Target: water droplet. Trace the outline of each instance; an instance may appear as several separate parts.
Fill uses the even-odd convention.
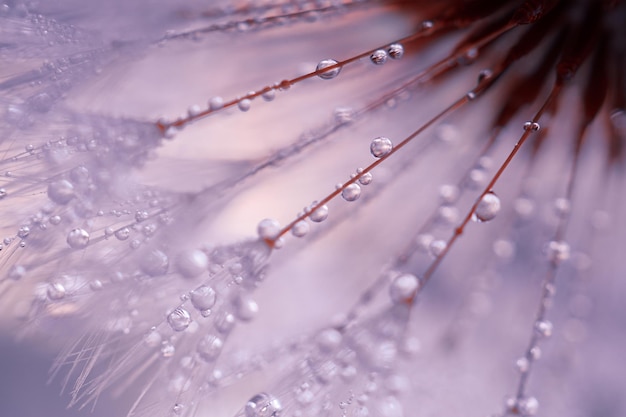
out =
[[[167,255],[163,252],[159,250],[155,249],[146,254],[141,261],[140,265],[142,272],[150,276],[154,277],[164,275],[167,273],[169,266],[169,259]]]
[[[417,250],[423,253],[429,253],[430,251],[430,246],[433,241],[434,241],[434,237],[430,234],[420,234],[416,236],[415,240],[416,250]]]
[[[238,108],[243,112],[247,112],[251,107],[251,100],[249,99],[243,99],[238,102]]]
[[[375,51],[370,55],[370,60],[373,64],[378,65],[382,65],[386,63],[388,58],[388,53],[384,50],[380,49]]]
[[[530,121],[528,121],[524,123],[523,129],[526,131],[536,132],[540,130],[540,126],[538,123]]]
[[[385,137],[377,137],[371,142],[370,147],[370,151],[373,156],[377,158],[383,157],[388,154],[392,151],[393,147],[391,140]]]
[[[402,303],[407,301],[414,297],[419,287],[419,279],[415,275],[409,274],[401,274],[393,280],[389,288],[389,293],[391,300],[395,303]]]
[[[433,240],[429,246],[429,250],[432,256],[437,257],[441,255],[446,249],[447,247],[447,243],[443,240]]]
[[[361,176],[358,181],[361,185],[370,185],[373,179],[373,175],[370,172],[362,173],[363,171],[360,167],[357,171]]]
[[[361,193],[361,188],[357,183],[353,183],[349,185],[342,191],[341,195],[343,199],[349,202],[355,201],[360,197]]]
[[[553,332],[553,326],[551,322],[547,320],[541,320],[536,322],[534,327],[537,334],[543,337],[547,338],[551,336]]]
[[[211,362],[218,358],[221,352],[223,346],[223,342],[217,335],[208,334],[201,338],[197,346],[197,351],[199,355],[203,360],[207,362]]]
[[[291,230],[293,235],[297,237],[302,237],[304,236],[309,232],[310,228],[309,224],[304,220],[302,220],[294,224],[294,225]]]
[[[188,108],[187,113],[189,118],[193,118],[198,115],[202,112],[202,110],[199,105],[193,105]]]
[[[208,310],[214,306],[216,301],[217,295],[214,289],[207,285],[203,285],[190,292],[190,297],[192,305],[197,309],[201,311],[205,311]]]
[[[233,300],[233,304],[237,318],[243,321],[249,321],[253,319],[257,314],[259,310],[258,305],[255,300],[250,297],[246,295],[240,295]]]
[[[75,196],[74,189],[73,185],[67,180],[60,180],[51,183],[48,185],[47,192],[48,198],[55,203],[62,205],[69,203]]]
[[[27,238],[30,233],[30,228],[27,226],[21,226],[18,231],[17,236],[22,239]]]
[[[326,59],[319,62],[316,68],[317,74],[321,79],[327,80],[335,78],[341,72],[341,67],[339,66],[335,68],[323,71],[324,69],[338,64],[337,60],[331,59]]]
[[[235,325],[235,317],[230,312],[222,311],[215,319],[215,327],[220,333],[225,334],[229,333],[233,329]]]
[[[13,265],[9,271],[8,274],[8,278],[13,280],[16,281],[20,280],[26,273],[26,269],[24,266],[18,265]]]
[[[565,198],[557,198],[554,203],[554,207],[555,213],[558,217],[563,218],[567,217],[571,210],[571,204],[569,200]]]
[[[341,342],[343,338],[341,332],[333,328],[329,328],[331,329],[326,329],[319,333],[316,339],[317,344],[321,351],[326,352],[331,352],[340,346]]]
[[[530,349],[530,355],[533,360],[538,360],[541,356],[541,349],[537,346],[535,346]]]
[[[270,89],[262,94],[262,98],[266,101],[269,102],[274,100],[276,96],[276,93],[274,89]]]
[[[90,236],[88,232],[83,229],[77,228],[70,231],[67,237],[66,241],[70,248],[75,249],[82,249],[86,248],[89,242]]]
[[[328,206],[326,205],[322,205],[311,213],[309,217],[313,222],[321,222],[327,219],[328,215]],[[317,205],[317,203],[313,203],[312,206],[313,207]]]
[[[521,357],[523,358],[519,358],[516,362],[516,367],[520,373],[527,373],[530,367],[530,363],[529,360],[525,357]]]
[[[441,199],[444,204],[451,204],[457,201],[459,197],[460,191],[456,185],[444,184],[439,189],[439,194]]]
[[[399,59],[403,57],[404,53],[404,46],[398,43],[395,43],[390,45],[387,52],[392,59]]]
[[[488,192],[482,196],[474,212],[474,217],[475,221],[482,222],[486,222],[491,220],[495,218],[501,208],[500,200],[494,192]]]
[[[295,397],[297,402],[302,405],[307,405],[312,403],[315,397],[315,396],[308,383],[304,383],[295,388]]]
[[[167,316],[168,323],[173,330],[178,332],[183,331],[188,328],[191,322],[191,316],[189,312],[185,309],[181,307],[178,307]]]
[[[218,96],[215,96],[210,98],[209,103],[209,107],[211,111],[216,111],[224,107],[224,101],[222,97]]]
[[[161,344],[162,340],[161,334],[155,329],[154,329],[144,336],[144,342],[147,346],[155,348]]]
[[[519,412],[522,416],[533,416],[537,413],[539,406],[538,400],[534,397],[530,396],[531,397],[526,397],[519,399],[517,403],[517,407]]]
[[[280,401],[275,397],[273,395],[262,392],[249,399],[245,406],[245,417],[278,417],[282,408]]]
[[[66,289],[63,284],[56,282],[49,284],[47,290],[47,295],[50,300],[59,300],[64,298],[66,294]]]
[[[130,236],[130,229],[126,227],[123,228],[116,231],[115,232],[115,236],[118,240],[122,241],[127,240]]]
[[[456,224],[458,220],[460,215],[458,208],[454,206],[448,205],[443,205],[438,208],[437,213],[437,221],[444,225],[451,225]]]
[[[0,199],[3,199],[5,196],[6,198],[7,192],[5,188],[0,188]]]
[[[175,353],[175,347],[171,342],[167,341],[163,341],[161,347],[161,353],[164,358],[168,358],[172,357]]]
[[[258,223],[257,230],[258,235],[262,239],[273,239],[277,237],[281,229],[280,225],[277,220],[271,219],[265,219]]]
[[[550,241],[546,246],[545,251],[548,261],[558,264],[565,261],[569,259],[570,255],[570,249],[569,245],[565,242],[561,241]]]
[[[180,253],[176,259],[176,269],[184,278],[194,278],[199,276],[208,269],[208,256],[203,251],[195,249],[196,250],[187,250]]]

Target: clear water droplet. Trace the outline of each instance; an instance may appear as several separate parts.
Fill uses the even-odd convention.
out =
[[[291,230],[293,235],[297,237],[302,237],[304,236],[309,232],[310,228],[309,224],[304,220],[302,220],[294,224],[294,225]]]
[[[387,51],[381,49],[374,51],[370,56],[370,60],[373,64],[378,65],[382,65],[386,63],[388,58],[388,56]]]
[[[70,231],[67,237],[66,241],[70,248],[75,249],[82,249],[86,248],[89,242],[90,236],[88,232],[83,229],[77,228]]]
[[[429,247],[430,252],[433,257],[437,257],[441,255],[446,249],[447,247],[447,243],[443,240],[435,240],[433,241],[432,241]]]
[[[47,295],[50,300],[58,300],[63,299],[66,295],[66,289],[64,285],[60,283],[56,282],[49,284],[47,290]]]
[[[278,417],[282,409],[282,405],[278,399],[272,395],[262,392],[249,399],[245,406],[245,417]]]
[[[415,275],[409,274],[402,274],[393,279],[389,287],[389,293],[391,300],[395,303],[402,303],[414,297],[419,287],[419,279]]]
[[[331,59],[326,59],[319,62],[316,68],[318,77],[319,77],[325,80],[329,80],[334,78],[340,74],[341,68],[340,66],[336,67],[336,68],[324,70],[324,69],[338,64],[337,60]]]
[[[329,210],[327,205],[322,205],[311,213],[309,217],[312,221],[318,223],[323,221],[327,219]],[[313,203],[312,206],[313,207],[317,205],[317,203]]]
[[[361,188],[358,184],[354,183],[348,185],[342,192],[341,194],[343,199],[349,202],[351,202],[355,201],[360,197],[361,193]]]
[[[217,359],[221,352],[223,346],[223,342],[217,335],[208,334],[201,338],[197,346],[197,351],[201,359],[207,362],[211,362]]]
[[[183,331],[188,328],[191,323],[191,316],[189,312],[185,309],[181,307],[178,307],[167,316],[168,323],[173,330],[178,332]]]
[[[180,253],[176,259],[176,269],[184,278],[196,278],[206,271],[208,267],[208,256],[201,250],[193,249],[195,250],[187,250]]]
[[[57,204],[64,205],[70,202],[75,196],[74,187],[69,181],[65,180],[61,180],[50,183],[48,186],[47,191],[48,198],[52,201]]]
[[[551,322],[547,320],[541,320],[536,322],[534,327],[537,334],[543,337],[547,338],[551,336],[553,332],[553,326]]]
[[[217,297],[215,290],[211,287],[207,285],[203,285],[190,292],[190,297],[192,305],[197,309],[201,311],[205,311],[211,309],[215,304]]]
[[[245,321],[249,321],[253,319],[257,314],[259,310],[258,305],[254,299],[247,295],[240,295],[233,300],[233,306],[238,319]]]
[[[530,121],[528,121],[524,123],[523,128],[526,131],[536,132],[540,130],[540,126],[538,123]]]
[[[215,327],[220,333],[225,334],[229,333],[234,328],[235,324],[235,319],[234,315],[228,312],[222,311],[215,319]]]
[[[559,264],[569,259],[570,255],[570,247],[566,242],[562,241],[550,241],[546,246],[545,251],[548,261]]]
[[[123,228],[116,231],[115,232],[115,236],[118,240],[122,241],[127,240],[130,236],[130,229],[126,227]]]
[[[243,112],[247,112],[251,107],[251,100],[249,99],[243,99],[238,102],[238,108]]]
[[[370,151],[373,156],[377,158],[380,158],[390,153],[393,149],[393,145],[390,139],[385,137],[377,137],[371,142],[370,147]]]
[[[360,169],[356,171],[359,173],[362,173],[360,178],[359,178],[358,182],[362,185],[370,185],[373,179],[373,175],[369,172],[363,173],[361,172],[364,170]]]
[[[170,358],[174,355],[176,350],[174,345],[171,342],[167,341],[163,341],[161,345],[161,349],[160,349],[162,357],[166,358]]]
[[[387,52],[392,59],[400,59],[403,57],[404,53],[404,46],[398,43],[395,43],[390,45]]]
[[[265,219],[258,223],[257,230],[258,236],[262,239],[274,239],[279,234],[281,229],[280,225],[277,220],[271,219]]]
[[[474,212],[474,220],[480,222],[486,222],[494,219],[501,209],[501,205],[499,197],[493,192],[488,192],[481,198]]]
[[[209,103],[209,109],[212,111],[216,111],[224,107],[224,101],[222,97],[218,96],[215,96],[210,98]]]
[[[159,250],[155,249],[149,252],[142,258],[140,266],[141,267],[141,271],[150,276],[154,277],[164,275],[166,274],[169,268],[169,259],[167,255],[163,252]]]

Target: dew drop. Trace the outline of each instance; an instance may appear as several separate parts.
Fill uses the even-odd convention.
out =
[[[459,188],[455,185],[445,184],[439,188],[439,195],[441,199],[444,204],[453,204],[459,198],[460,192]]]
[[[370,56],[370,60],[373,64],[378,65],[382,65],[386,63],[388,58],[388,56],[387,51],[381,49],[374,51]]]
[[[3,199],[5,196],[6,198],[7,192],[5,188],[0,188],[0,199]]]
[[[551,336],[553,332],[553,326],[551,322],[547,320],[541,320],[536,322],[534,327],[537,334],[541,336],[542,337],[547,338]]]
[[[277,237],[281,229],[280,225],[277,220],[271,219],[265,219],[258,223],[257,230],[258,235],[262,239],[273,239]]]
[[[310,228],[309,224],[304,220],[300,220],[302,221],[299,221],[295,224],[294,225],[291,230],[293,235],[297,237],[302,237],[304,236],[309,232]]]
[[[169,259],[167,255],[163,252],[159,250],[155,249],[147,253],[143,258],[140,265],[142,272],[152,277],[164,275],[167,273],[169,266]]]
[[[361,188],[357,183],[353,183],[349,185],[342,191],[341,195],[343,199],[349,202],[355,201],[360,197],[361,193]]]
[[[188,328],[191,323],[191,316],[189,312],[185,309],[181,307],[178,307],[167,316],[168,323],[173,330],[178,332],[183,331]]]
[[[121,241],[127,240],[130,236],[130,229],[126,227],[123,228],[118,230],[114,233],[116,238]]]
[[[67,180],[60,180],[51,183],[48,185],[47,192],[48,198],[55,203],[62,205],[69,203],[75,196],[74,189],[73,185]]]
[[[361,185],[370,185],[373,179],[373,175],[369,172],[365,172],[367,173],[362,173],[358,181]]]
[[[532,416],[536,415],[539,407],[539,402],[535,397],[529,396],[531,397],[526,397],[519,399],[518,403],[518,407],[519,413],[523,416]]]
[[[391,140],[385,137],[377,137],[371,142],[370,147],[370,151],[372,155],[376,158],[380,158],[388,154],[392,151],[393,147]]]
[[[223,342],[217,335],[208,334],[201,338],[197,346],[197,351],[201,359],[207,362],[211,362],[218,358],[221,352],[223,346]]]
[[[168,341],[163,341],[160,349],[162,357],[166,358],[170,358],[171,357],[175,354],[175,350],[176,350],[174,345]]]
[[[247,112],[251,107],[251,100],[249,99],[243,99],[238,102],[238,108],[243,112]]]
[[[233,300],[233,304],[237,318],[243,321],[249,321],[253,319],[257,314],[259,310],[258,305],[255,300],[250,297],[246,295],[241,295]]]
[[[446,249],[447,248],[447,244],[445,241],[441,240],[433,240],[429,246],[429,250],[432,256],[437,257],[441,255]]]
[[[569,245],[565,242],[561,241],[550,241],[546,246],[545,251],[548,261],[558,264],[565,261],[569,259],[570,255],[570,249]]]
[[[144,336],[144,342],[147,346],[155,348],[161,344],[162,340],[161,334],[155,329],[154,329]]]
[[[194,249],[181,252],[176,259],[176,269],[184,278],[194,278],[199,276],[208,269],[208,256],[201,250]]]
[[[324,330],[320,332],[316,338],[317,345],[321,351],[326,352],[331,352],[340,346],[343,338],[341,332],[334,328],[330,328]]]
[[[540,130],[540,126],[538,123],[530,121],[524,123],[523,128],[526,131],[536,132]]]
[[[527,373],[530,368],[530,364],[529,360],[525,357],[521,357],[523,358],[519,358],[516,362],[516,366],[517,370],[521,373]]]
[[[262,392],[249,399],[245,406],[245,417],[278,417],[282,408],[280,401],[272,395]]]
[[[220,333],[225,334],[229,333],[233,329],[235,325],[235,317],[230,312],[222,311],[215,319],[215,327]]]
[[[210,309],[214,306],[216,301],[217,295],[214,289],[207,285],[203,285],[190,292],[190,296],[191,302],[194,307],[202,312]]]
[[[29,236],[30,232],[30,228],[27,226],[21,226],[18,231],[17,234],[18,237],[22,239],[23,239]]]
[[[262,98],[266,101],[269,102],[274,100],[276,96],[276,93],[274,89],[270,89],[262,94]]]
[[[389,288],[389,293],[391,300],[395,303],[399,303],[406,302],[412,298],[416,293],[419,287],[419,279],[415,275],[409,274],[401,274],[393,280]]]
[[[483,195],[475,209],[473,217],[475,221],[482,222],[486,222],[491,220],[495,218],[501,208],[500,200],[495,193],[489,192]]]
[[[404,53],[404,46],[398,43],[395,43],[390,45],[387,52],[392,59],[399,59],[403,57]]]
[[[337,60],[331,59],[326,59],[319,62],[316,68],[317,76],[325,80],[329,80],[334,78],[339,74],[341,70],[340,66],[330,69],[324,71],[324,69],[338,64]]]
[[[328,215],[328,206],[326,205],[322,205],[311,213],[309,217],[312,221],[318,223],[323,221],[327,219]],[[311,205],[313,206],[313,207],[317,205],[317,203],[315,203]]]
[[[70,248],[75,249],[82,249],[86,248],[89,242],[90,236],[88,232],[83,229],[77,228],[70,231],[67,237],[66,241]]]
[[[216,111],[224,107],[224,101],[222,97],[218,96],[215,96],[210,98],[209,103],[209,109],[212,111]]]
[[[64,298],[66,294],[66,289],[63,284],[56,282],[49,284],[47,290],[47,295],[50,300],[59,300]]]

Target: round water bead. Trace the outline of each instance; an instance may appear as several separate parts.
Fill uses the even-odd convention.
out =
[[[251,107],[251,100],[249,99],[243,99],[238,102],[238,108],[243,112],[247,112]]]
[[[220,333],[225,334],[229,333],[233,329],[235,325],[235,317],[230,312],[222,311],[215,319],[215,327]]]
[[[558,264],[569,259],[570,255],[570,249],[569,245],[565,242],[561,241],[551,241],[546,245],[545,252],[548,260],[556,264]]]
[[[224,107],[224,101],[222,97],[218,96],[215,96],[210,98],[209,103],[209,109],[212,111],[216,111]]]
[[[66,240],[68,245],[73,249],[82,249],[86,248],[89,242],[90,236],[88,232],[83,229],[77,228],[70,231],[68,235]]]
[[[390,139],[385,137],[378,137],[371,141],[370,147],[370,151],[373,156],[377,158],[380,158],[390,153],[393,149],[393,145]]]
[[[416,293],[419,287],[419,279],[415,275],[409,274],[401,274],[394,279],[389,288],[389,293],[390,297],[393,302],[398,303],[406,302],[412,298]]]
[[[516,362],[516,367],[520,373],[525,373],[526,371],[527,373],[530,368],[530,361],[525,357],[520,357]]]
[[[64,285],[60,283],[56,282],[55,282],[48,284],[47,291],[47,295],[50,300],[59,300],[64,298],[66,294],[66,289]]]
[[[273,239],[277,237],[280,232],[281,228],[280,224],[276,220],[272,219],[265,219],[258,223],[257,230],[258,234],[261,239]]]
[[[130,236],[130,229],[126,227],[123,228],[118,230],[114,233],[116,238],[121,241],[127,240]]]
[[[302,237],[306,235],[309,232],[310,228],[309,224],[304,220],[300,220],[302,221],[299,221],[295,224],[294,225],[291,230],[292,234],[297,237]]]
[[[553,326],[551,322],[547,320],[540,320],[536,322],[534,327],[537,334],[541,336],[546,338],[551,336],[553,332]]]
[[[197,346],[197,351],[200,357],[207,362],[211,362],[218,358],[221,352],[223,346],[223,342],[217,335],[208,334],[201,338]]]
[[[316,338],[316,342],[320,350],[324,352],[331,352],[338,348],[342,342],[343,336],[341,332],[334,328],[330,328],[324,330],[320,332]]]
[[[523,129],[526,131],[536,132],[540,130],[540,126],[538,123],[530,121],[524,123]]]
[[[207,270],[208,266],[208,256],[203,251],[196,249],[192,250],[187,250],[180,253],[176,259],[176,269],[184,278],[193,278],[197,277]]]
[[[373,64],[378,65],[382,65],[386,63],[388,58],[388,56],[387,51],[381,49],[374,51],[370,56],[370,60]]]
[[[474,217],[475,221],[482,222],[486,222],[491,220],[495,218],[501,208],[500,200],[494,192],[488,192],[482,196],[474,212]]]
[[[178,332],[183,331],[188,328],[191,323],[191,316],[189,312],[185,309],[181,307],[178,307],[167,316],[168,323],[173,330]]]
[[[69,203],[75,196],[74,189],[73,185],[67,180],[59,180],[49,184],[47,190],[47,194],[49,199],[55,203],[62,205]]]
[[[338,61],[331,59],[326,59],[319,62],[316,68],[316,72],[318,72],[317,76],[323,79],[327,80],[335,78],[339,74],[341,70],[340,66],[330,69],[323,71],[324,69],[338,64]]]
[[[169,259],[167,255],[163,252],[159,250],[155,249],[146,254],[141,261],[140,265],[142,272],[152,277],[164,275],[167,273],[169,266]]]
[[[404,53],[404,46],[398,43],[395,43],[390,45],[387,51],[389,56],[393,59],[399,59],[403,57]]]
[[[539,401],[534,397],[530,396],[519,399],[517,403],[517,407],[519,412],[522,416],[532,416],[536,415],[539,407]]]
[[[358,181],[361,185],[368,185],[372,182],[373,178],[372,174],[369,172],[367,172],[362,174]],[[361,168],[359,173],[359,175],[362,171]]]
[[[249,399],[245,406],[245,417],[278,417],[282,408],[280,401],[275,397],[273,395],[262,392]]]
[[[460,193],[459,186],[449,184],[445,184],[439,187],[439,194],[441,201],[445,204],[452,204],[458,200]]]
[[[253,319],[257,314],[259,310],[258,305],[255,300],[250,297],[246,295],[241,295],[233,300],[233,304],[237,318],[243,321],[249,321]]]
[[[349,202],[355,201],[360,197],[361,193],[361,188],[357,183],[353,183],[349,185],[342,191],[341,195],[343,199]]]
[[[433,240],[429,246],[429,250],[432,256],[437,257],[441,255],[446,249],[447,247],[447,243],[443,240]]]
[[[194,307],[202,312],[210,309],[214,306],[216,301],[217,295],[214,289],[207,285],[203,285],[190,292],[190,298],[191,302]]]
[[[328,215],[328,206],[326,205],[322,205],[311,213],[309,217],[313,222],[321,222],[327,219]],[[314,207],[318,204],[313,202],[312,207]]]

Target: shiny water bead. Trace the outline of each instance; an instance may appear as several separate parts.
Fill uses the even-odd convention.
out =
[[[338,61],[331,59],[326,59],[319,62],[316,68],[317,76],[323,79],[327,80],[335,78],[341,72],[341,67],[339,66],[335,68],[331,69],[324,70],[324,69],[338,64]]]
[[[501,205],[499,197],[493,192],[488,192],[482,196],[474,212],[474,217],[476,221],[481,222],[486,222],[494,219],[501,209]]]
[[[309,224],[304,220],[300,220],[302,221],[299,221],[295,224],[294,225],[291,230],[292,234],[297,237],[302,237],[306,235],[309,232],[310,228]]]
[[[441,255],[446,249],[447,247],[447,243],[443,240],[433,240],[429,246],[429,250],[432,256],[437,257]]]
[[[419,287],[419,279],[415,275],[409,274],[401,274],[395,278],[389,287],[389,293],[391,300],[395,303],[399,303],[406,302],[414,297]]]
[[[390,139],[385,137],[378,137],[371,141],[370,147],[370,151],[372,155],[376,158],[380,158],[390,153],[393,149],[393,145]]]
[[[244,321],[249,321],[253,319],[258,313],[259,309],[258,305],[254,299],[247,295],[240,295],[233,300],[233,306],[235,310],[235,313],[238,319]]]
[[[26,226],[21,226],[18,231],[17,234],[18,237],[22,239],[27,238],[30,233],[30,227]]]
[[[558,264],[565,261],[569,259],[570,255],[570,249],[569,245],[565,242],[561,241],[551,241],[546,245],[545,252],[548,260],[553,263]]]
[[[209,334],[202,337],[198,343],[197,347],[197,351],[200,358],[207,362],[211,362],[217,359],[221,352],[223,345],[223,341],[216,335]]]
[[[537,346],[533,346],[530,350],[529,352],[532,359],[532,360],[536,360],[540,359],[541,355],[541,349]]]
[[[168,358],[172,357],[175,353],[176,349],[174,345],[171,342],[167,341],[163,341],[161,345],[161,349],[160,349],[162,357],[167,358]]]
[[[50,200],[57,204],[64,205],[69,203],[75,196],[74,187],[69,181],[65,180],[59,180],[49,184],[47,188],[47,195]]]
[[[183,331],[188,328],[191,323],[191,316],[189,312],[185,309],[181,307],[178,307],[170,313],[167,317],[168,323],[173,330],[178,332]]]
[[[533,416],[537,414],[539,406],[539,401],[534,397],[530,396],[528,397],[524,397],[518,400],[517,405],[518,410],[520,415],[525,416]]]
[[[415,237],[415,246],[416,250],[421,252],[424,253],[429,253],[430,251],[430,246],[433,241],[434,241],[434,237],[430,234],[420,234]]]
[[[318,208],[310,213],[309,218],[314,222],[321,222],[327,219],[328,215],[328,207],[327,205],[323,205]],[[317,203],[315,203],[311,205],[313,206],[313,207],[317,205]]]
[[[154,348],[158,347],[162,342],[162,338],[161,334],[157,331],[156,332],[156,328],[153,328],[149,333],[144,336],[144,343],[148,346]]]
[[[209,103],[209,109],[212,111],[216,111],[224,107],[224,101],[222,97],[218,96],[215,96],[210,98]]]
[[[517,360],[515,364],[517,369],[521,373],[527,373],[530,368],[530,362],[526,357],[522,357]]]
[[[192,118],[200,114],[202,111],[201,107],[198,105],[193,105],[189,107],[187,111],[188,117]]]
[[[547,338],[551,336],[553,332],[553,326],[551,322],[547,320],[540,320],[536,322],[534,327],[537,334],[543,337]]]
[[[199,276],[207,270],[209,261],[208,262],[208,257],[203,251],[196,249],[186,250],[180,253],[179,254],[176,259],[176,269],[184,278],[194,278]]]
[[[130,236],[130,229],[126,227],[123,228],[118,230],[114,233],[116,238],[121,241],[127,240]]]
[[[387,51],[389,56],[393,59],[400,59],[403,57],[404,53],[404,46],[398,43],[395,43],[390,45]]]
[[[217,295],[214,289],[207,285],[203,285],[190,292],[190,299],[193,306],[197,309],[201,311],[205,311],[212,308],[216,304]]]
[[[523,128],[526,131],[536,132],[540,130],[540,126],[538,123],[530,121],[528,121],[524,123]]]
[[[264,219],[257,225],[257,230],[258,236],[262,239],[273,239],[281,232],[281,227],[277,220],[271,219]]]
[[[249,99],[243,99],[238,102],[238,108],[243,112],[247,112],[251,107],[251,100]]]
[[[445,184],[439,187],[439,194],[441,201],[445,204],[453,204],[459,198],[460,192],[459,188],[455,185]]]
[[[137,210],[135,213],[135,219],[137,222],[141,222],[146,220],[149,218],[149,214],[148,211],[142,210]]]
[[[64,285],[58,282],[53,282],[48,285],[47,290],[47,296],[49,299],[54,301],[57,300],[63,299],[66,295],[66,289]]]
[[[248,400],[244,409],[246,417],[278,417],[282,409],[282,405],[278,399],[272,395],[264,392],[257,394]]]
[[[443,205],[438,208],[437,213],[437,219],[441,224],[448,225],[452,225],[458,222],[459,216],[460,218],[460,213],[457,207],[449,205]]]
[[[310,384],[306,382],[295,388],[294,392],[296,400],[300,405],[306,405],[310,404],[314,401],[315,397],[314,392],[310,389]]]
[[[169,259],[167,255],[163,252],[159,250],[155,249],[147,253],[142,259],[140,265],[141,271],[150,276],[154,277],[164,275],[166,274],[169,268]]]
[[[565,198],[557,198],[554,203],[554,207],[555,213],[558,217],[563,218],[567,217],[571,210],[571,204],[569,200]]]
[[[276,93],[274,89],[271,89],[266,91],[262,94],[262,98],[266,101],[269,102],[274,100],[276,96]]]
[[[373,64],[378,65],[382,65],[386,63],[388,58],[388,56],[387,51],[381,49],[374,51],[370,56],[370,60]]]
[[[0,199],[3,199],[7,194],[7,190],[4,188],[0,188]]]
[[[472,189],[481,188],[486,184],[488,177],[487,171],[482,168],[475,168],[470,171],[467,182],[467,186]]]
[[[361,175],[358,181],[361,185],[368,185],[372,182],[373,178],[373,176],[370,172],[362,173],[362,169],[359,169],[360,171],[361,172],[357,171]]]
[[[355,201],[360,197],[361,193],[361,188],[358,184],[354,183],[353,183],[349,185],[344,189],[343,190],[341,194],[343,199],[349,202]]]
[[[89,242],[90,236],[88,232],[83,229],[77,228],[70,231],[67,237],[66,241],[70,248],[75,249],[82,249],[86,248]]]
[[[227,334],[234,328],[235,324],[235,319],[234,315],[226,311],[222,311],[215,319],[214,323],[216,330],[223,334]]]
[[[342,333],[338,330],[333,328],[329,328],[324,330],[319,333],[315,339],[318,347],[321,351],[326,353],[331,352],[338,348],[341,344],[343,337]]]

